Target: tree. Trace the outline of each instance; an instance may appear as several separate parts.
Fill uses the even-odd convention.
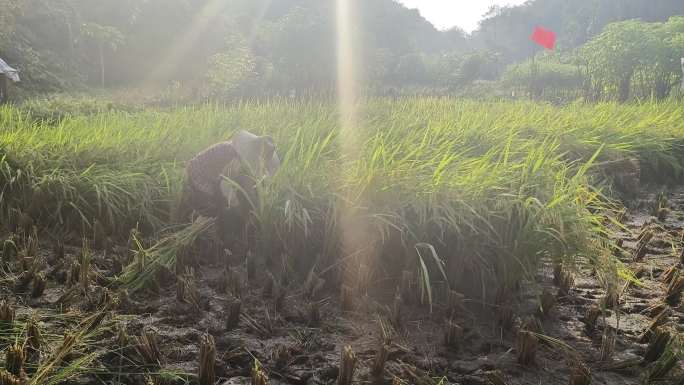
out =
[[[118,48],[124,41],[124,37],[120,31],[113,27],[100,25],[95,23],[84,23],[81,30],[82,34],[93,43],[97,46],[98,57],[99,61],[101,86],[105,87],[105,48],[112,52],[116,52]]]
[[[628,100],[633,93],[641,97],[653,96],[657,98],[662,98],[668,95],[672,87],[677,83],[681,76],[678,60],[684,47],[684,17],[671,18],[667,23],[650,23],[634,20],[609,24],[602,33],[594,38],[579,50],[579,57],[586,67],[591,87],[589,96],[594,99],[615,98],[622,102]]]
[[[4,47],[2,46],[7,45],[11,34],[14,30],[16,16],[20,9],[21,4],[19,0],[0,0],[0,52]]]
[[[673,15],[684,15],[684,1],[678,0],[544,0],[531,0],[520,6],[512,7],[493,7],[480,24],[479,29],[473,33],[471,44],[480,49],[490,50],[500,53],[504,62],[509,63],[525,60],[538,53],[540,49],[529,42],[530,33],[536,25],[542,25],[556,31],[559,37],[558,46],[562,49],[568,50],[581,46],[603,30],[608,24],[637,18],[649,22],[663,22]]]
[[[282,93],[293,89],[327,91],[336,85],[335,0],[0,0],[0,55],[21,69],[25,80],[22,86],[44,91],[58,90],[76,85],[97,84],[137,85],[143,80],[148,85],[165,86],[172,82],[193,88],[203,85],[239,93],[263,91]],[[420,88],[426,87],[453,88],[478,79],[491,79],[510,63],[523,61],[540,52],[528,39],[536,23],[558,32],[560,49],[566,51],[578,47],[602,32],[608,23],[639,17],[646,21],[663,21],[672,14],[684,14],[684,0],[530,0],[518,7],[494,7],[471,36],[457,28],[440,32],[415,10],[408,9],[395,0],[355,0],[357,15],[352,22],[360,44],[355,52],[364,83],[374,88],[410,86]],[[650,90],[659,97],[668,92],[673,81],[672,63],[644,61],[634,68],[632,76],[623,78],[622,92],[630,88],[640,93]],[[599,84],[595,82],[593,88],[601,95],[618,95],[618,82]],[[219,73],[236,69],[235,76]],[[246,82],[234,89],[236,80]],[[238,49],[230,41],[240,41]],[[655,57],[665,57],[657,51]],[[669,47],[664,52],[674,53]],[[599,80],[598,73],[592,79]]]
[[[489,51],[480,51],[465,55],[465,56],[460,68],[459,74],[460,84],[470,84],[477,80],[493,80],[499,77],[501,70],[500,57],[496,53]]]
[[[237,96],[244,92],[244,89],[255,81],[257,77],[257,64],[255,59],[244,42],[240,41],[231,42],[232,49],[224,53],[217,53],[210,57],[209,62],[209,69],[206,75],[206,86],[207,96],[215,98],[221,98]]]
[[[572,99],[577,97],[582,89],[585,80],[585,76],[578,66],[557,61],[555,57],[550,56],[511,65],[506,69],[502,77],[503,83],[508,87],[520,92],[525,92],[534,97],[543,97],[547,98],[550,96],[561,97],[565,95]]]
[[[450,29],[443,32],[442,33],[445,48],[447,51],[464,53],[471,50],[470,44],[469,37],[466,32],[462,29],[458,27],[454,27]]]
[[[273,65],[273,76],[270,80],[272,87],[282,92],[288,92],[292,90],[304,90],[312,88],[323,89],[329,89],[335,82],[336,71],[335,30],[334,24],[329,15],[333,14],[331,10],[323,5],[308,7],[296,6],[275,22],[264,25],[255,44],[256,52]]]

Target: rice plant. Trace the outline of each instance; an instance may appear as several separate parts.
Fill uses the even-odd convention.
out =
[[[123,284],[130,290],[139,290],[147,287],[150,281],[154,279],[157,272],[161,269],[172,271],[175,264],[178,253],[182,252],[190,247],[200,235],[210,230],[216,221],[212,218],[206,218],[200,217],[191,224],[183,227],[178,231],[171,233],[149,248],[144,248],[140,239],[136,239],[136,245],[138,249],[135,255],[134,261],[126,267],[120,279]]]
[[[258,181],[258,200],[251,203],[250,229],[257,239],[256,251],[268,258],[274,249],[294,257],[290,262],[303,276],[314,268],[330,287],[343,284],[357,288],[359,282],[335,282],[341,271],[365,266],[363,281],[370,282],[380,273],[400,281],[405,270],[414,275],[411,297],[402,292],[402,299],[433,303],[433,288],[440,283],[465,294],[486,296],[499,286],[511,287],[523,277],[533,277],[543,256],[557,256],[568,267],[585,256],[600,266],[607,247],[605,217],[619,215],[611,200],[610,161],[638,158],[644,178],[671,182],[684,177],[684,110],[677,101],[636,105],[576,104],[560,107],[529,102],[480,102],[447,98],[408,98],[398,100],[370,99],[363,106],[358,128],[359,147],[353,157],[344,153],[336,106],[326,101],[295,102],[288,100],[198,105],[165,110],[145,109],[131,113],[112,110],[85,116],[66,116],[54,122],[25,119],[19,107],[4,108],[5,124],[0,132],[0,213],[21,228],[35,225],[94,239],[98,248],[125,237],[133,228],[160,240],[151,246],[136,241],[135,262],[125,268],[120,278],[130,291],[140,290],[154,280],[158,269],[171,269],[175,258],[213,225],[208,218],[181,229],[173,216],[182,188],[184,163],[204,147],[229,138],[239,128],[274,137],[283,165],[271,181]],[[358,224],[364,236],[351,246],[344,242],[351,230],[349,224]]]
[[[99,374],[107,371],[101,360],[108,350],[106,336],[110,330],[109,309],[103,308],[84,318],[83,314],[70,312],[60,313],[42,310],[37,311],[27,318],[14,319],[13,325],[3,325],[3,332],[0,336],[0,344],[6,347],[5,368],[7,372],[2,374],[7,380],[18,379],[21,383],[30,385],[39,384],[56,384],[68,382],[76,379]],[[24,315],[26,310],[22,309]]]

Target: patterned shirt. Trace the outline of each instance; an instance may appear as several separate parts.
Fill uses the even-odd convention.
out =
[[[234,148],[231,141],[226,141],[214,145],[201,152],[191,159],[187,167],[187,172],[191,185],[198,190],[212,195],[216,194],[219,188],[222,178],[228,166],[238,166],[240,161],[238,154]]]

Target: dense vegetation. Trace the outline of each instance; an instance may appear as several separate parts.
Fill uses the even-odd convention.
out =
[[[303,0],[255,1],[174,0],[170,1],[110,0],[0,0],[0,56],[20,68],[25,79],[23,87],[34,91],[62,90],[87,85],[113,87],[170,87],[168,92],[195,100],[281,94],[327,92],[335,88],[335,2]],[[357,1],[355,24],[356,40],[361,43],[357,59],[363,66],[368,91],[405,93],[428,89],[432,92],[467,93],[473,81],[498,79],[508,66],[540,54],[540,49],[528,40],[534,25],[544,25],[559,33],[559,53],[546,60],[569,66],[541,72],[551,76],[518,76],[514,88],[526,88],[525,94],[540,97],[551,93],[541,91],[539,86],[558,91],[550,94],[572,99],[581,95],[591,99],[621,99],[666,96],[682,74],[677,63],[669,60],[681,53],[681,20],[664,25],[647,23],[667,21],[671,16],[684,14],[682,1],[610,0],[533,0],[520,7],[493,8],[471,36],[458,29],[438,31],[417,13],[391,0]],[[494,85],[498,95],[506,95],[510,82]],[[638,18],[643,21],[617,24],[603,31],[610,23]],[[639,63],[627,63],[636,54]],[[589,41],[585,49],[574,51]],[[612,52],[617,43],[623,48]]]
[[[595,106],[573,105],[563,108],[527,103],[481,103],[444,99],[409,99],[397,101],[373,100],[363,110],[357,158],[343,152],[336,109],[328,103],[306,103],[281,100],[260,104],[244,103],[226,107],[211,105],[163,111],[126,112],[115,111],[62,118],[56,122],[33,119],[30,112],[7,106],[0,111],[2,164],[2,215],[19,223],[25,214],[42,224],[91,235],[95,219],[102,223],[110,234],[124,237],[136,227],[150,234],[174,223],[170,218],[178,201],[184,161],[207,145],[229,137],[233,131],[246,128],[274,135],[283,154],[283,167],[272,184],[263,187],[262,201],[254,212],[254,227],[265,258],[286,253],[304,273],[314,265],[329,266],[342,256],[364,251],[371,254],[362,263],[417,268],[428,265],[432,275],[441,276],[430,254],[444,260],[449,281],[463,285],[471,275],[463,267],[479,272],[478,277],[498,277],[498,283],[518,280],[524,271],[531,272],[543,256],[573,260],[578,254],[597,259],[604,245],[602,215],[610,215],[610,201],[596,188],[601,167],[590,164],[628,157],[640,157],[645,175],[672,182],[682,177],[683,112],[679,103],[624,106],[605,104]],[[344,250],[342,239],[349,221],[364,229],[364,240],[356,243],[354,250]]]
[[[681,326],[684,285],[684,193],[666,190],[684,181],[684,116],[679,59],[684,51],[684,3],[680,0],[530,0],[520,7],[492,8],[475,32],[439,31],[417,13],[392,0],[355,0],[351,53],[360,73],[354,95],[338,96],[336,3],[332,0],[0,0],[0,56],[22,71],[13,102],[0,107],[0,344],[5,356],[0,385],[85,383],[213,385],[239,379],[265,385],[272,374],[278,383],[398,384],[505,383],[503,372],[521,383],[592,383],[622,383],[640,376],[642,384],[683,383]],[[274,137],[283,166],[270,178],[255,180],[257,194],[246,194],[238,215],[182,216],[188,186],[184,170],[190,158],[209,146],[228,139],[240,129]],[[559,33],[558,50],[543,52],[529,41],[530,32],[539,23]]]

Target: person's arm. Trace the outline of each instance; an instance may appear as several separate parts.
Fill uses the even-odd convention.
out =
[[[229,207],[235,206],[238,204],[237,199],[237,188],[230,183],[239,183],[237,179],[241,171],[239,159],[236,157],[228,163],[221,174],[219,182],[219,193],[224,199],[223,204]]]

